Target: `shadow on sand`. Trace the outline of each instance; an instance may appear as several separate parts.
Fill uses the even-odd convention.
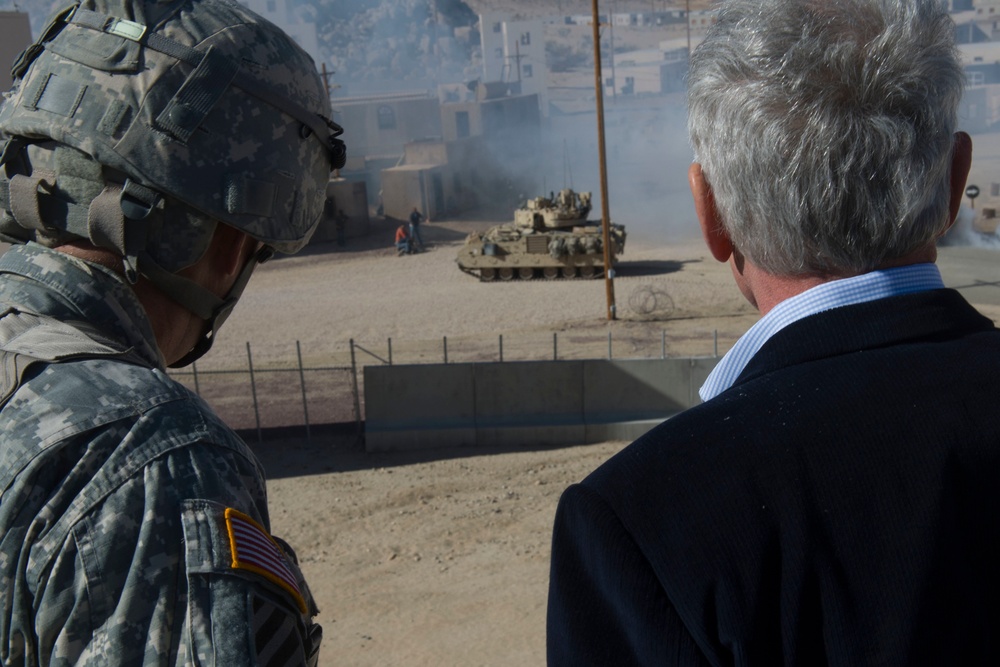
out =
[[[383,468],[392,468],[435,461],[518,452],[560,449],[566,445],[550,446],[485,447],[471,445],[467,446],[392,452],[366,452],[361,439],[357,436],[355,424],[334,425],[313,427],[308,441],[303,427],[264,430],[262,441],[258,441],[256,431],[240,431],[241,435],[263,464],[268,479],[275,479]]]

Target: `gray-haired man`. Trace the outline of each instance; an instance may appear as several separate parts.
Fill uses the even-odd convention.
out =
[[[701,391],[704,403],[658,426],[563,495],[555,524],[548,620],[548,652],[550,665],[991,665],[1000,660],[1000,583],[996,480],[1000,478],[1000,333],[954,291],[944,288],[935,264],[935,241],[956,218],[971,160],[971,140],[955,126],[965,79],[954,42],[954,25],[940,0],[723,0],[716,24],[692,57],[689,79],[689,126],[696,157],[689,179],[704,237],[714,258],[731,264],[735,282],[763,317],[718,364]]]

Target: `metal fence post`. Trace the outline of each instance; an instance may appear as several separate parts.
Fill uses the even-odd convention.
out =
[[[200,396],[200,388],[198,374],[197,366],[197,362],[193,362],[192,364],[193,380],[195,389],[195,393]]]
[[[444,364],[448,364],[448,353],[447,336],[443,336],[443,348]]]
[[[356,420],[357,437],[360,438],[362,421],[360,411],[359,388],[357,376],[357,369],[354,338],[350,339],[350,349],[352,380],[352,386],[354,409]]]
[[[392,340],[390,336],[387,340],[388,348],[388,365],[392,365],[393,364],[392,357]]]
[[[553,332],[553,359],[554,361],[558,359],[557,348],[557,332]]]
[[[251,347],[249,341],[247,341],[246,346],[248,361],[251,386],[257,433],[258,439],[258,443],[262,443],[262,431],[255,382],[255,378],[252,358]]]
[[[666,333],[664,329],[661,333],[661,359],[666,359]]]
[[[502,364],[503,360],[503,335],[499,333],[499,360]]]
[[[301,350],[300,341],[296,339],[296,346],[300,379],[300,383],[302,394],[303,408],[307,442],[311,441],[310,423],[308,409],[306,385],[305,384],[304,371]]]

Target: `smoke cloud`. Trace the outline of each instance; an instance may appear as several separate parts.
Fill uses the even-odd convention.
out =
[[[994,249],[1000,249],[1000,237],[995,233],[990,234],[977,230],[974,225],[976,212],[963,204],[955,223],[945,236],[939,241],[939,245],[948,246],[970,246]]]

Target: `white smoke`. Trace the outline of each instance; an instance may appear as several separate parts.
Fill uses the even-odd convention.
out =
[[[976,211],[963,205],[960,210],[956,221],[949,231],[939,241],[939,245],[948,246],[969,246],[996,249],[1000,249],[1000,237],[995,233],[989,233],[977,230],[974,224],[976,217]]]

